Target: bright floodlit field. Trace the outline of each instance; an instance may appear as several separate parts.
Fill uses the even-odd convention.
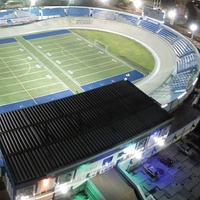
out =
[[[90,31],[72,30],[75,32],[53,36],[38,38],[29,40],[25,40],[21,35],[14,38],[18,41],[13,43],[0,44],[0,106],[12,103],[24,101],[30,99],[35,100],[35,98],[69,90],[73,93],[78,93],[83,92],[82,86],[86,84],[131,71],[135,69],[135,67],[142,66],[143,69],[152,70],[154,65],[154,58],[148,50],[134,41],[114,34],[96,31]],[[114,53],[114,56],[106,52],[104,46]],[[94,40],[99,40],[99,44],[94,45]]]

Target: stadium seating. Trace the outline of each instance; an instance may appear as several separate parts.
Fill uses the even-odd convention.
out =
[[[154,33],[158,31],[160,28],[160,24],[156,22],[155,23],[151,21],[147,20],[141,20],[138,26],[139,26],[150,31]]]
[[[90,9],[88,8],[78,8],[68,7],[67,10],[67,16],[81,16],[85,17],[90,16]]]
[[[129,24],[136,25],[138,21],[138,18],[136,17],[123,14],[119,13],[121,14],[116,14],[116,19],[115,20],[119,22],[128,23]]]
[[[185,71],[191,69],[197,65],[196,56],[196,54],[195,53],[191,53],[183,57],[179,58],[178,62],[177,63],[177,73]]]
[[[115,12],[113,11],[102,10],[98,9],[94,9],[92,13],[92,16],[95,18],[105,19],[110,20],[114,20],[115,18]]]
[[[172,44],[173,42],[179,38],[178,36],[168,30],[164,28],[160,29],[162,30],[159,30],[157,34]]]
[[[12,8],[11,10],[3,11],[0,12],[0,18],[3,19],[7,19],[7,17],[8,15],[13,13],[14,10]]]
[[[43,16],[57,16],[64,17],[65,15],[64,9],[62,8],[43,8],[42,11]]]
[[[174,44],[173,42],[172,46],[177,56],[180,57],[192,52],[193,52],[193,50],[189,43],[186,42],[186,40],[180,39],[181,40],[177,40]]]
[[[41,14],[40,15],[40,10],[41,9],[32,7],[30,8],[23,8],[23,11],[28,12],[26,13],[32,14],[36,16],[40,16]]]
[[[192,70],[191,70],[176,74],[172,79],[170,83],[171,90],[173,91],[177,91],[186,90],[187,88],[190,84],[190,80],[195,70],[196,69]]]

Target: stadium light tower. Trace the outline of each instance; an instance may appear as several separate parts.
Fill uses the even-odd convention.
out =
[[[168,15],[170,19],[170,24],[173,25],[174,24],[174,20],[176,16],[176,14],[175,10],[170,10],[168,13]]]
[[[197,29],[198,28],[196,24],[192,24],[191,23],[190,28],[192,32],[191,36],[191,40],[193,40],[194,34],[194,33]]]
[[[136,7],[136,12],[139,12],[139,8],[141,7],[142,3],[142,1],[140,0],[135,0],[134,3],[135,9]]]
[[[31,6],[30,4],[31,8],[33,6],[35,6],[35,2],[38,0],[31,0]]]

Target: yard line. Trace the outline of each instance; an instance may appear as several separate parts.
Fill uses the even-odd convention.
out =
[[[30,75],[39,73],[44,72],[46,72],[46,70],[42,70],[40,71],[29,73]],[[12,77],[2,77],[4,78],[0,78],[2,80],[4,80],[12,78]],[[16,76],[19,77],[27,76],[27,72],[26,74],[23,74]],[[10,72],[6,72],[4,73],[0,73],[1,74],[5,74]],[[14,78],[15,77],[13,77],[13,78]]]
[[[4,97],[12,95],[26,92],[25,90],[19,90],[21,91],[11,92],[13,93],[8,93],[0,95],[0,97]],[[34,102],[35,102],[35,101],[34,100]]]
[[[53,43],[54,41],[65,40],[66,40],[67,37],[67,40],[73,38],[75,38],[75,36],[71,34],[67,36],[65,34],[62,38],[58,36],[55,37],[55,39],[51,38],[51,42]],[[34,41],[33,44],[35,45],[39,44],[48,43],[49,45],[49,40],[45,40],[44,38],[40,38],[42,39],[38,41]]]
[[[80,76],[75,78],[76,80],[82,78],[90,76],[96,74],[103,72],[108,71],[119,68],[121,66],[118,66],[114,67],[110,69],[103,70],[99,72],[96,72],[92,73],[82,76]]]
[[[47,71],[54,77],[59,81],[57,82],[60,82],[64,87],[68,88],[68,87],[63,81],[58,78],[58,76],[57,76],[47,67],[33,54],[23,45],[19,42],[19,44],[27,50],[27,52],[30,52],[28,53],[34,57],[36,61],[39,61],[37,62],[41,64],[41,66],[43,66],[46,70]],[[34,48],[32,45],[32,43],[31,45],[28,41],[29,46],[30,45],[35,49],[37,50],[39,49]]]
[[[107,67],[112,64],[114,63],[112,62],[108,62],[99,67],[97,68],[99,69]],[[74,74],[75,73],[79,71],[89,69],[87,68],[79,68],[81,69],[73,70]],[[120,64],[122,65],[117,65],[118,67],[122,67],[125,65]],[[112,68],[114,67],[110,68],[108,69],[114,69]],[[89,67],[90,70],[92,68],[90,67]],[[94,68],[96,67],[91,67],[93,68]],[[116,66],[115,65],[115,67],[116,67]],[[99,71],[99,73],[100,73],[100,72]]]
[[[2,53],[3,54],[8,53],[20,52],[19,49],[8,51],[10,52],[5,51],[5,48],[3,52],[0,52],[0,57]],[[21,55],[21,54],[20,53],[20,55]],[[11,57],[12,57],[12,56],[11,55]]]
[[[58,42],[61,40],[63,41],[63,40],[68,41],[66,40],[71,41],[73,40],[71,38],[67,38],[67,40],[65,37],[64,39],[60,39],[60,40],[57,39],[53,40],[55,39],[51,39],[51,44],[48,39],[48,41],[42,41],[37,43],[37,42],[32,43],[35,45],[38,45],[44,47],[44,48],[47,47],[51,46],[53,43]],[[64,43],[65,45],[66,42],[62,42],[62,45]],[[73,36],[74,40],[75,41],[76,41],[74,37]]]
[[[88,55],[83,56],[79,56],[78,57],[75,55],[73,55],[73,57],[65,59],[61,59],[62,61],[62,62],[75,60],[79,59],[80,60],[83,58],[90,56],[96,56],[94,55],[99,54],[97,53],[89,54],[89,51],[88,54]],[[62,58],[63,58],[63,56],[55,57],[52,56],[53,59]],[[65,53],[64,56],[66,56]],[[84,51],[86,52],[88,51]],[[82,54],[83,53],[84,53],[83,51]],[[80,55],[81,53],[79,54]]]
[[[1,44],[1,45],[7,45],[7,46],[5,46],[3,49],[4,49],[4,52],[6,49],[10,49],[11,47],[12,49],[16,47],[18,47],[18,43],[16,42],[16,45],[13,45],[14,43],[12,43],[12,46],[8,45],[6,42],[5,44]],[[10,44],[11,44],[11,43]]]
[[[50,86],[57,85],[61,84],[58,82],[56,83],[54,83],[42,86],[29,89],[27,90],[29,91],[36,90],[49,87]],[[68,88],[67,87],[67,89],[68,89]]]
[[[68,52],[70,53],[68,54],[70,54],[74,57],[78,59],[76,60],[78,60],[83,64],[89,67],[89,66],[82,61],[78,58],[76,57],[68,51],[62,47],[58,44],[57,43],[55,44],[61,47],[61,51],[62,53],[62,49],[63,49]],[[71,76],[70,75],[70,77],[71,77]]]
[[[77,91],[83,92],[83,90],[80,86],[78,82],[74,80],[61,68],[60,67],[56,62],[54,62],[48,57],[43,53],[42,52],[40,49],[36,49],[33,44],[32,45],[30,41],[27,41],[20,37],[16,37],[18,38],[18,41],[20,41],[22,46],[26,47],[26,49],[29,48],[33,50],[35,55],[39,55],[39,53],[41,57],[44,57],[42,58],[47,60],[45,62],[49,63],[52,68],[51,69],[51,73],[55,72],[54,76],[59,77],[57,76],[56,75],[56,74],[62,72],[62,75],[61,76],[65,75],[66,77],[67,78],[63,79],[63,84],[64,84],[66,88],[67,86],[65,84],[66,81],[68,85],[68,80],[65,80],[68,78],[71,83],[69,81],[69,84],[73,85],[71,86],[76,88],[73,89],[75,94],[76,90]],[[29,52],[32,54],[30,51]],[[47,69],[50,71],[48,68]]]
[[[91,53],[95,51],[92,49],[87,51],[84,48],[80,48],[83,49],[83,51],[78,51],[78,52],[76,52],[76,54],[73,54],[74,56],[76,56],[76,54],[80,55],[81,53],[87,53],[88,52],[89,55],[91,56],[91,55],[94,55],[98,53],[89,54],[90,51]],[[58,54],[58,52],[52,54],[52,56],[50,57],[55,58],[55,59],[58,58],[58,59],[63,56],[59,54],[59,56],[54,56],[55,54]],[[68,55],[64,53],[64,54],[63,54],[64,56],[68,56],[69,54]],[[78,56],[79,58],[82,58],[82,57]],[[71,55],[71,54],[70,55]],[[88,55],[87,55],[88,56]]]
[[[33,98],[31,94],[28,92],[24,86],[20,81],[16,75],[15,75],[7,64],[8,63],[5,63],[3,59],[0,57],[0,58],[4,63],[5,64],[6,64],[10,71],[16,79],[24,89],[31,98],[32,99],[33,99],[34,103],[37,104],[37,103]]]

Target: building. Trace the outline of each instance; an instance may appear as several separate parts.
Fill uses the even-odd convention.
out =
[[[149,97],[130,82],[126,81],[120,81],[109,85],[70,97],[31,107],[6,113],[0,115],[2,125],[0,132],[1,158],[3,162],[1,170],[5,175],[5,182],[11,199],[34,199],[44,195],[50,197],[56,197],[65,186],[65,190],[74,189],[87,180],[125,161],[124,167],[128,170],[139,162],[136,158],[139,153],[145,160],[146,149],[153,154],[160,149],[159,143],[164,141],[168,134],[173,119],[166,110],[162,109],[156,101]]]

